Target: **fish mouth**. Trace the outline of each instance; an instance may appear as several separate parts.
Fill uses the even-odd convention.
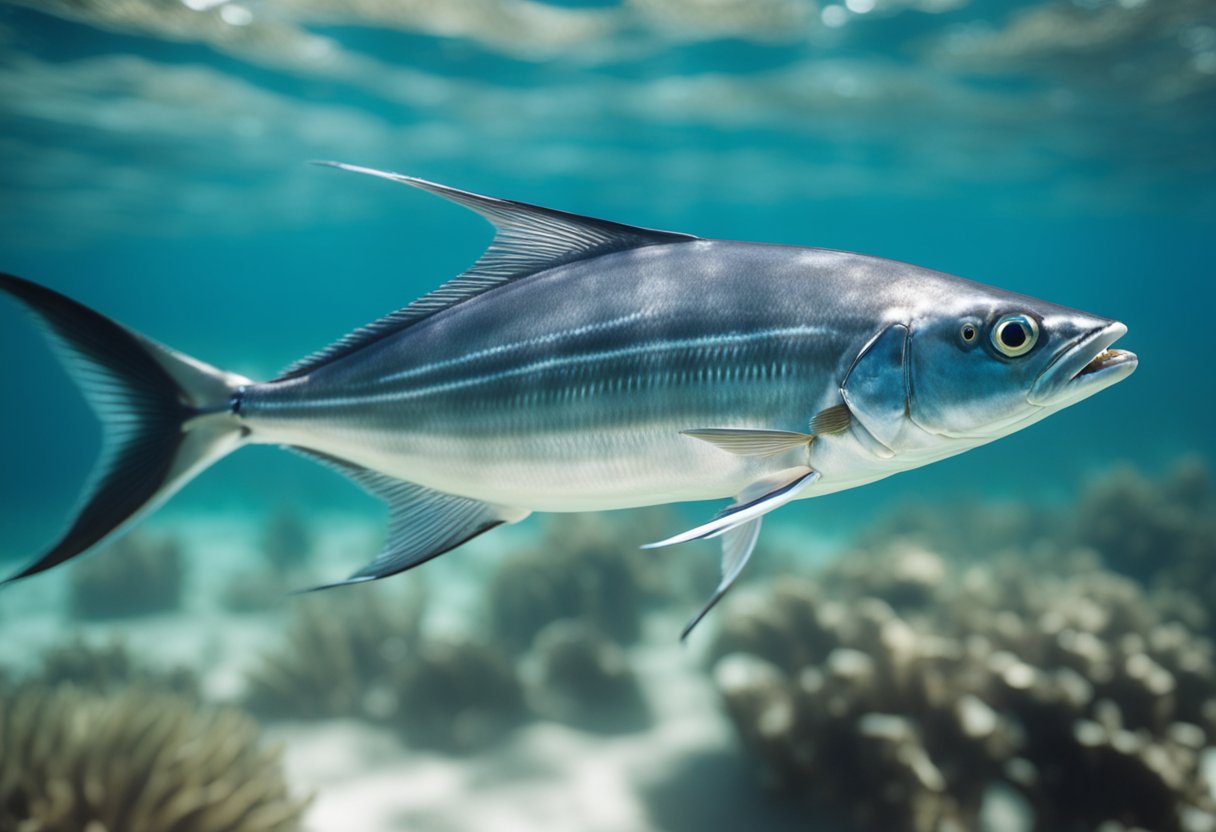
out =
[[[1112,344],[1127,333],[1127,327],[1119,322],[1112,322],[1083,335],[1060,351],[1059,355],[1046,367],[1035,382],[1028,397],[1030,404],[1043,406],[1071,404],[1123,379],[1136,369],[1138,357],[1130,351],[1110,348]]]

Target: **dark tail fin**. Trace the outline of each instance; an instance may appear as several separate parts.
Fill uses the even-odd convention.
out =
[[[6,580],[3,584],[41,572],[77,556],[108,539],[163,502],[192,477],[240,445],[243,432],[230,403],[235,391],[249,380],[219,370],[151,341],[61,294],[18,277],[0,273],[0,289],[22,303],[33,314],[58,349],[59,356],[104,425],[102,452],[70,526],[58,541],[29,566]]]

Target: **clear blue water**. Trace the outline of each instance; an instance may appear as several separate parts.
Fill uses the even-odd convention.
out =
[[[151,537],[0,593],[0,731],[34,711],[8,707],[24,674],[77,634],[93,644],[124,639],[136,660],[198,672],[206,701],[257,707],[257,675],[302,657],[259,718],[268,737],[283,741],[292,793],[318,793],[304,828],[382,830],[524,829],[862,828],[883,799],[928,791],[864,755],[864,729],[834,745],[861,712],[888,733],[900,718],[931,740],[957,713],[1033,740],[993,750],[992,766],[949,729],[932,750],[952,795],[973,803],[992,784],[1030,796],[979,827],[998,832],[1109,820],[1162,830],[1180,807],[1198,824],[1216,815],[1216,673],[1212,666],[1213,490],[1202,482],[1216,464],[1213,316],[1216,312],[1216,5],[1207,0],[564,0],[0,0],[0,268],[58,289],[162,343],[258,379],[449,280],[475,259],[492,236],[481,218],[416,190],[307,164],[325,158],[408,173],[459,187],[644,226],[698,234],[860,251],[950,272],[1124,321],[1141,366],[1130,379],[1027,430],[949,461],[776,512],[747,579],[752,605],[736,591],[682,649],[674,635],[716,582],[714,548],[689,546],[655,559],[631,548],[674,521],[656,513],[504,528],[407,577],[303,599],[281,591],[337,578],[376,546],[379,506],[333,472],[272,447],[243,449],[194,481],[149,524],[182,547],[171,559]],[[0,577],[58,533],[98,453],[99,426],[27,318],[0,297]],[[456,735],[513,698],[468,707],[452,690],[488,696],[497,658],[534,711],[505,743],[436,753],[408,735],[420,725]],[[654,725],[609,736],[572,725],[553,703],[596,711],[586,670],[591,657],[636,676]],[[758,786],[791,765],[793,792],[837,791],[832,824]],[[891,512],[910,500],[942,559],[890,543]],[[560,635],[570,625],[618,623],[619,652],[575,641],[562,679]],[[1094,688],[1063,716],[1046,706],[1064,680]],[[853,699],[817,695],[855,671],[872,684]],[[1164,799],[1152,787],[1163,755],[1186,770]],[[412,609],[424,594],[430,603],[423,635],[384,613]],[[109,661],[87,652],[59,673],[104,674]],[[939,672],[949,644],[968,657],[956,679]],[[1109,490],[1091,487],[1124,462],[1150,475],[1116,474]],[[1015,559],[977,565],[961,557],[1004,549]],[[774,704],[796,687],[800,725]],[[483,652],[458,652],[447,629],[483,643]],[[1168,479],[1151,478],[1185,455],[1200,461]],[[1094,547],[1110,572],[1075,554],[1077,543]],[[0,793],[0,828],[22,804]],[[1000,509],[970,513],[976,499],[1000,497]],[[308,710],[332,691],[354,702]],[[1089,754],[1095,730],[1116,754]],[[857,670],[878,663],[896,683]],[[756,726],[768,751],[744,746]],[[692,506],[698,522],[719,506]],[[863,530],[862,552],[844,549]]]
[[[948,462],[787,511],[786,520],[829,529],[850,525],[914,493],[943,499],[995,494],[1030,499],[1066,498],[1086,476],[1124,459],[1155,470],[1186,451],[1213,458],[1211,342],[1216,270],[1216,15],[1207,3],[1129,2],[916,4],[855,2],[851,8],[792,2],[717,4],[736,18],[713,20],[709,4],[566,3],[526,7],[545,19],[487,21],[471,10],[447,25],[420,12],[397,21],[360,18],[359,4],[314,4],[311,16],[286,4],[71,3],[55,0],[0,8],[0,267],[69,293],[142,332],[213,363],[260,377],[439,284],[471,262],[491,235],[480,219],[422,193],[305,164],[320,157],[397,170],[471,189],[633,223],[715,236],[851,249],[956,273],[1123,320],[1142,365],[1132,379],[1023,433]],[[6,554],[22,556],[52,534],[90,466],[98,435],[92,417],[16,307],[1,303],[0,488]],[[289,455],[259,447],[221,463],[175,500],[192,506],[368,505],[348,484]]]

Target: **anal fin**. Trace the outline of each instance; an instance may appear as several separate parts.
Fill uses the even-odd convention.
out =
[[[303,449],[297,449],[306,455],[323,462],[347,475],[370,493],[384,501],[389,507],[389,525],[386,543],[378,556],[344,580],[311,588],[310,591],[376,580],[413,568],[449,551],[496,526],[523,519],[529,512],[496,506],[470,498],[450,494],[398,479],[325,455]]]

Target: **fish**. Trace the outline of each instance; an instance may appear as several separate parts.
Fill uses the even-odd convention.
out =
[[[104,426],[102,450],[72,521],[48,550],[3,583],[22,580],[97,548],[148,514],[209,465],[248,444],[282,445],[335,469],[388,505],[386,544],[370,563],[324,588],[376,581],[423,564],[502,524],[515,523],[535,512],[577,512],[718,499],[731,501],[706,522],[643,547],[658,548],[719,537],[721,581],[680,635],[683,640],[737,581],[756,545],[764,515],[788,503],[853,488],[943,459],[1009,435],[1128,377],[1139,364],[1135,353],[1111,347],[1128,329],[1117,321],[922,267],[846,251],[715,239],[638,227],[461,190],[415,177],[338,162],[317,163],[423,190],[477,212],[494,226],[495,238],[467,272],[260,383],[179,353],[41,284],[0,273],[0,290],[33,313]]]

